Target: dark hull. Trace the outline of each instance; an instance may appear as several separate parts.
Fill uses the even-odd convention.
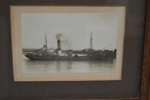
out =
[[[96,56],[76,56],[72,57],[64,56],[58,56],[44,55],[38,55],[26,54],[25,56],[31,60],[39,60],[43,61],[41,60],[54,61],[112,61],[114,58],[112,56],[108,57],[100,56],[102,55]]]

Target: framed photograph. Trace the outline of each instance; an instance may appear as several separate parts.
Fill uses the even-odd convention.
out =
[[[150,0],[0,0],[0,68],[0,100],[41,100],[72,99],[83,100],[87,99],[113,100],[149,100],[150,89],[149,87],[150,51]]]
[[[125,7],[88,7],[78,6],[79,7],[64,6],[11,6],[11,29],[13,57],[13,61],[14,79],[16,81],[79,81],[102,80],[121,80],[122,70],[123,48],[124,43],[125,23]]]

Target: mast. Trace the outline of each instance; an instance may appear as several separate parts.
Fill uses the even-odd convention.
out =
[[[91,31],[90,38],[90,55],[91,57],[93,47],[92,42],[92,38],[93,40],[92,36],[92,32]]]
[[[93,48],[92,41],[92,33],[91,31],[90,43],[90,50],[94,49]]]
[[[47,38],[45,33],[45,47],[47,51]]]

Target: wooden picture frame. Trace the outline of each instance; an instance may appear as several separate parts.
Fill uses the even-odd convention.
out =
[[[42,0],[32,1],[29,0],[23,1],[18,0],[14,1],[7,1],[3,0],[1,1],[0,2],[0,22],[1,20],[0,26],[4,28],[1,29],[0,39],[3,42],[0,42],[0,46],[2,47],[0,54],[2,55],[0,58],[1,58],[0,63],[2,67],[0,67],[0,79],[2,84],[0,84],[1,89],[0,92],[1,92],[0,97],[1,100],[36,100],[63,99],[84,99],[119,100],[146,100],[150,99],[149,77],[150,69],[150,26],[150,0],[144,0],[142,1],[138,0],[136,3],[136,0],[132,1],[112,0],[101,1],[97,0],[90,0],[82,1],[84,0],[78,1],[72,0],[68,1],[62,0],[51,1],[47,0],[41,1]],[[144,17],[146,21],[141,24],[145,23],[145,26],[141,28],[141,29],[145,30],[140,33],[144,33],[144,37],[137,39],[138,40],[137,45],[139,42],[141,50],[135,54],[135,57],[139,57],[143,58],[138,60],[137,62],[144,62],[141,64],[142,63],[137,63],[131,62],[129,61],[136,61],[129,57],[130,56],[125,55],[124,59],[128,58],[129,59],[126,63],[125,61],[124,64],[137,67],[142,66],[136,70],[128,69],[130,70],[123,69],[130,73],[123,72],[123,77],[124,75],[123,81],[119,81],[101,82],[96,81],[90,82],[91,81],[83,82],[14,82],[13,79],[13,72],[11,54],[10,27],[10,21],[9,6],[12,5],[55,5],[64,6],[68,5],[75,6],[81,5],[92,6],[100,6],[111,5],[109,6],[118,5],[126,5],[127,7],[134,8],[134,11],[133,9],[127,10],[132,12],[132,13],[127,13],[131,16],[129,18],[133,19],[132,16],[133,12],[132,11],[132,10],[137,14],[136,19],[138,15],[139,16],[144,16],[142,21],[144,21]],[[134,73],[135,71],[135,77],[130,76],[131,71]],[[132,79],[137,78],[137,77],[141,77],[136,80],[132,82]],[[139,27],[135,27],[137,31],[133,31],[133,32],[137,32]],[[131,37],[136,35],[134,35],[131,31]],[[126,41],[125,43],[133,43],[135,42],[130,42]],[[129,49],[127,47],[125,51],[126,53]],[[140,41],[141,38],[143,38],[144,42]],[[135,12],[136,7],[139,11]],[[127,86],[131,84],[132,88]],[[141,55],[137,56],[136,56],[139,52],[140,54]],[[31,90],[32,94],[29,93]],[[129,23],[133,25],[132,23],[128,22]],[[143,47],[143,43],[144,45],[144,50]],[[130,50],[133,51],[135,50]],[[143,52],[142,54],[140,53]]]

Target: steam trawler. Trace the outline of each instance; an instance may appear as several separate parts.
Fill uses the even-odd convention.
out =
[[[90,43],[90,47],[89,49],[79,50],[62,50],[61,45],[61,38],[60,34],[58,34],[56,35],[57,43],[57,49],[53,50],[54,51],[49,50],[47,44],[47,39],[45,34],[45,42],[44,46],[40,49],[32,51],[28,51],[24,52],[24,55],[31,60],[40,60],[57,61],[113,61],[113,60],[116,56],[116,49],[114,50],[94,50],[92,46],[92,34],[91,32]]]

